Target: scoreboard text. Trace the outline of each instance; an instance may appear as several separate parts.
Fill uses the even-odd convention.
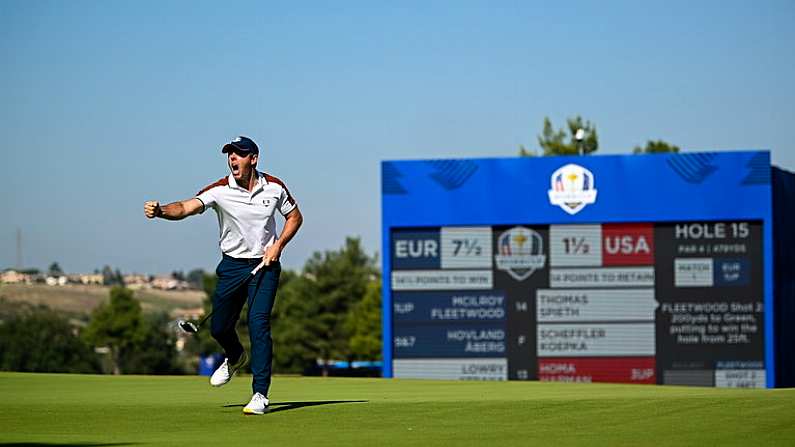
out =
[[[393,373],[395,377],[491,380],[521,379],[554,381],[647,383],[737,387],[765,387],[762,224],[761,220],[658,223],[470,226],[391,228],[390,236]]]

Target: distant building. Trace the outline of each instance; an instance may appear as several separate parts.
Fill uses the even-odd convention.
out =
[[[65,276],[47,276],[45,280],[45,283],[50,286],[63,286],[67,284],[69,279]]]
[[[85,274],[51,275],[23,273],[12,269],[0,272],[0,283],[13,284],[26,284],[43,283],[52,286],[63,286],[68,284],[95,285],[101,286],[105,284],[105,279],[103,274]],[[140,274],[123,275],[124,286],[134,290],[140,289],[185,290],[193,289],[187,281],[175,279],[171,276],[155,276]]]
[[[151,288],[152,286],[149,275],[133,274],[123,276],[125,287],[135,290],[145,288]]]
[[[182,290],[189,289],[190,285],[185,281],[181,281],[169,276],[160,276],[154,278],[151,282],[152,287],[159,289],[166,290]]]
[[[88,285],[103,285],[103,276],[100,274],[72,274],[67,276],[69,283]]]
[[[0,282],[9,284],[20,283],[24,283],[29,284],[34,282],[33,276],[29,274],[21,273],[15,270],[8,270],[0,273]]]

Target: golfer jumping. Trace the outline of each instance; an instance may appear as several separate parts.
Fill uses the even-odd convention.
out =
[[[244,303],[248,301],[249,309],[248,320],[251,345],[251,367],[253,374],[253,396],[242,412],[249,414],[263,414],[267,407],[272,368],[272,344],[270,320],[281,269],[279,261],[282,250],[297,232],[303,220],[297,205],[282,180],[256,170],[259,153],[257,145],[249,138],[241,136],[223,146],[222,153],[226,153],[231,174],[204,188],[193,198],[162,206],[156,201],[145,202],[144,211],[147,218],[158,217],[169,220],[180,220],[188,216],[203,213],[209,206],[216,211],[219,223],[222,258],[216,270],[218,281],[212,300],[214,312],[211,322],[211,333],[225,351],[225,360],[209,379],[212,386],[221,386],[229,382],[237,370],[246,363],[246,353],[238,338],[235,327]],[[275,217],[277,209],[286,219],[281,236],[277,235]],[[250,272],[262,262],[264,266],[254,276]]]

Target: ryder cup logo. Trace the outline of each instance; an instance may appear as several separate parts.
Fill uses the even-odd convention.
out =
[[[593,174],[587,169],[581,166],[574,164],[567,164],[554,172],[551,177],[551,188],[548,192],[549,198],[551,204],[560,206],[563,210],[572,215],[583,209],[586,205],[595,203],[597,194],[595,187]]]
[[[517,226],[501,234],[497,240],[498,253],[495,257],[497,269],[505,271],[517,281],[522,281],[528,278],[531,274],[545,265],[545,256],[543,252],[543,239],[538,233],[525,227]]]

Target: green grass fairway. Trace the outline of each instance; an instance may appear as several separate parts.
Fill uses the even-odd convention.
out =
[[[244,416],[241,411],[250,396],[250,377],[237,377],[225,387],[213,390],[202,377],[107,376],[1,373],[0,378],[0,445],[23,443],[30,445],[209,445],[225,446],[368,445],[470,446],[537,445],[679,445],[795,445],[795,390],[730,390],[676,387],[525,382],[467,382],[275,377],[271,397],[271,412],[263,416]]]

